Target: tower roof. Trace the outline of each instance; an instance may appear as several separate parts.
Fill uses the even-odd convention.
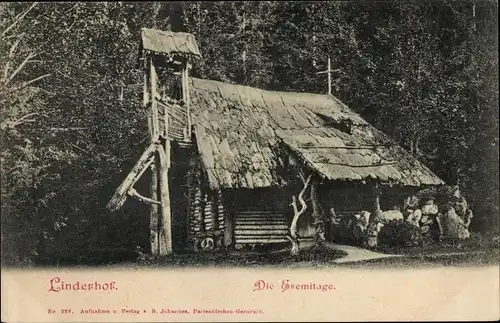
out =
[[[160,54],[187,56],[191,58],[200,58],[201,56],[195,37],[191,33],[176,32],[156,30],[157,29],[142,28],[141,33],[141,49],[144,51],[148,51],[158,54]]]

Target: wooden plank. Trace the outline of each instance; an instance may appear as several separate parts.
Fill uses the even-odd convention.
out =
[[[156,143],[151,143],[141,156],[120,186],[116,190],[106,207],[108,210],[115,211],[121,207],[125,201],[127,197],[127,193],[129,189],[133,187],[133,186],[151,164],[155,160],[152,157],[156,149]]]
[[[285,224],[279,224],[277,225],[273,224],[270,224],[266,225],[237,225],[235,226],[235,230],[252,230],[256,229],[265,230],[274,230],[279,229],[284,230],[288,230],[288,226]]]
[[[281,220],[279,221],[272,221],[259,219],[257,220],[239,221],[235,221],[236,225],[248,226],[255,225],[260,225],[258,226],[267,225],[287,225],[288,223],[288,221]]]
[[[277,219],[284,219],[285,217],[281,214],[261,214],[263,215],[255,214],[248,214],[244,216],[240,215],[237,215],[237,219],[245,220],[252,219],[272,219],[270,220]]]
[[[239,236],[237,237],[248,235],[281,235],[281,234],[285,235],[287,234],[287,230],[243,230],[239,229],[241,230],[235,230],[235,235]]]
[[[245,217],[247,218],[237,217],[236,222],[256,221],[260,221],[279,222],[286,222],[284,217]]]
[[[238,223],[258,222],[259,223],[286,223],[287,221],[283,218],[248,218],[244,219],[240,218],[237,218],[235,222]]]
[[[254,221],[235,221],[235,225],[239,226],[240,225],[244,226],[249,225],[260,225],[258,226],[267,225],[285,225],[288,223],[284,221],[268,221],[256,220]]]
[[[286,235],[278,234],[280,235],[245,235],[247,236],[240,235],[236,236],[236,239],[241,240],[261,239],[286,239]]]
[[[253,210],[244,210],[235,212],[235,214],[239,215],[254,214],[277,214],[282,215],[283,213],[282,211],[270,210],[264,210],[257,209]]]
[[[236,239],[235,243],[244,244],[260,244],[277,243],[288,242],[288,240],[286,239],[256,239],[246,240]]]

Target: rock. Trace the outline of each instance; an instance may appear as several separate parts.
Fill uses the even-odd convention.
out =
[[[420,225],[420,221],[422,217],[422,211],[419,209],[418,209],[414,211],[406,218],[406,221],[418,227]]]
[[[466,227],[464,222],[458,215],[453,207],[448,207],[446,212],[439,214],[437,218],[438,223],[440,231],[440,236],[445,239],[450,238],[466,239],[471,236]]]
[[[399,220],[403,221],[404,219],[403,213],[401,211],[397,210],[390,210],[382,212],[381,213],[379,219],[380,222],[385,223],[395,220]]]
[[[434,215],[438,214],[438,206],[434,204],[433,200],[431,199],[426,202],[425,205],[422,206],[421,210],[422,214],[427,215]]]
[[[417,208],[419,203],[419,199],[415,196],[413,195],[404,199],[404,209],[413,209]]]
[[[471,221],[473,217],[473,215],[472,210],[468,209],[465,214],[464,220],[464,224],[467,229],[469,228]]]
[[[351,234],[357,242],[363,239],[364,239],[369,222],[369,220],[371,213],[366,211],[362,211],[361,213],[355,214],[349,223],[348,227]]]
[[[463,197],[459,197],[457,202],[456,200],[453,204],[454,209],[455,209],[457,214],[462,217],[465,217],[466,213],[468,209],[467,201]]]
[[[413,209],[404,209],[403,214],[405,220],[407,220],[415,210]]]
[[[357,220],[358,225],[360,225],[365,231],[368,225],[371,213],[367,211],[363,211],[354,216]]]

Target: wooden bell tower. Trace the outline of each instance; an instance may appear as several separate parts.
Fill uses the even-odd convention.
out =
[[[143,107],[147,113],[150,143],[126,178],[117,189],[107,205],[108,210],[117,210],[123,205],[128,195],[150,205],[150,239],[152,255],[161,256],[172,254],[172,218],[169,183],[169,172],[171,164],[171,144],[173,140],[181,144],[189,144],[191,140],[191,122],[189,79],[189,71],[193,60],[201,57],[195,38],[192,34],[167,32],[152,29],[142,28],[141,35],[139,66],[143,72]],[[133,187],[138,180],[149,168],[151,172],[150,197],[146,197],[137,192]],[[176,82],[180,93],[176,94],[172,89],[172,81]]]

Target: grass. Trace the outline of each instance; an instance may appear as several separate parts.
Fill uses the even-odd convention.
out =
[[[418,267],[453,266],[473,266],[496,265],[500,265],[500,246],[498,234],[489,234],[471,233],[471,237],[463,241],[449,241],[412,247],[398,247],[380,246],[373,250],[384,253],[401,255],[404,257],[386,258],[352,264],[351,267],[364,267],[369,268],[373,266],[378,267],[409,267],[413,268]]]
[[[470,267],[493,266],[499,266],[500,262],[500,253],[496,250],[492,250],[488,251],[479,251],[468,253],[440,253],[425,255],[420,254],[411,255],[407,255],[400,257],[383,258],[359,262],[338,264],[338,266],[343,267],[363,269],[406,268],[422,268],[445,267]]]
[[[301,250],[299,256],[291,257],[289,249],[271,250],[267,252],[246,251],[248,252],[226,251],[206,252],[179,254],[174,256],[170,256],[157,259],[152,259],[148,257],[138,260],[139,265],[157,266],[192,267],[267,267],[271,266],[286,267],[295,267],[324,265],[334,260],[345,256],[347,254],[340,250],[333,250],[322,247],[320,248],[313,248],[306,250]]]
[[[455,253],[459,252],[466,253],[482,251],[486,252],[493,251],[498,251],[500,247],[499,239],[498,235],[490,234],[482,234],[473,232],[469,239],[461,241],[444,241],[440,243],[428,244],[420,245],[422,246],[406,247],[380,246],[375,249],[376,251],[384,253],[405,255],[412,256],[428,255],[448,253]]]
[[[111,267],[199,267],[280,267],[284,268],[297,267],[330,267],[337,266],[359,268],[386,267],[458,266],[467,266],[500,264],[500,247],[498,235],[472,233],[470,239],[464,241],[422,245],[414,247],[396,247],[380,246],[373,251],[404,256],[364,261],[354,263],[336,264],[332,262],[347,255],[344,251],[327,248],[304,248],[298,257],[290,257],[290,248],[286,245],[270,249],[243,251],[218,251],[214,252],[184,253],[157,259],[153,259],[146,254],[130,250],[112,249],[87,251],[77,250],[69,254],[47,257],[39,260],[33,267],[96,267],[100,266]]]

